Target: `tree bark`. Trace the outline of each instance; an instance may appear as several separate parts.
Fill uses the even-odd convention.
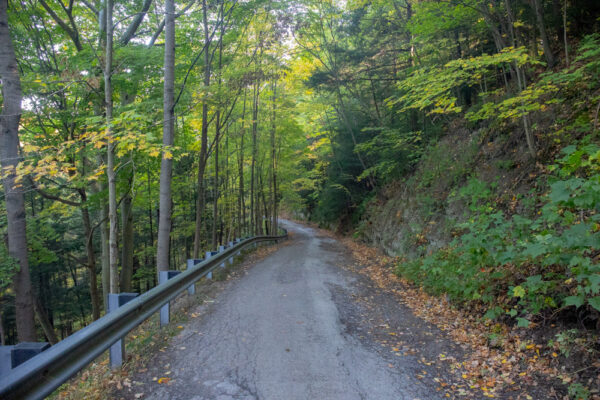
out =
[[[567,14],[568,0],[564,0],[563,15],[563,37],[565,53],[565,59],[566,65],[568,68],[570,63],[569,58],[568,46],[567,29]]]
[[[105,91],[106,125],[106,134],[108,142],[107,151],[107,170],[109,201],[109,259],[110,281],[110,293],[119,293],[118,252],[117,235],[118,237],[117,214],[116,185],[115,158],[115,153],[116,141],[113,136],[112,125],[113,104],[112,93],[112,68],[113,46],[113,0],[106,0],[105,6],[106,20],[105,68],[104,69]]]
[[[246,217],[244,195],[244,170],[243,166],[244,160],[244,145],[245,125],[246,103],[247,90],[245,88],[244,93],[244,100],[242,113],[240,145],[238,160],[238,177],[239,181],[238,194],[238,203],[239,227],[238,236],[240,238],[246,234]]]
[[[272,112],[271,143],[271,212],[272,216],[271,231],[273,235],[277,234],[277,228],[278,224],[277,217],[277,182],[276,159],[276,146],[275,142],[276,130],[276,115],[277,107],[276,103],[277,97],[277,81],[275,80],[273,87],[273,108]]]
[[[199,258],[201,250],[202,216],[205,204],[204,185],[204,176],[207,158],[208,132],[208,97],[206,93],[203,98],[202,113],[201,144],[197,177],[197,181],[198,191],[196,203],[196,214],[194,244],[194,258]],[[205,40],[204,53],[204,86],[207,91],[210,84],[210,62],[209,51],[210,41],[208,25],[208,13],[206,0],[202,0],[204,35]]]
[[[219,216],[218,213],[219,187],[219,157],[220,135],[220,110],[216,110],[216,121],[215,154],[215,174],[213,196],[213,213],[212,236],[212,248],[216,251],[218,246],[217,233],[218,220]]]
[[[548,68],[552,68],[555,64],[555,60],[551,48],[544,21],[543,10],[540,4],[540,0],[531,0],[531,4],[535,14],[537,22],[538,28],[544,51],[544,55],[546,59]]]
[[[35,301],[34,305],[36,315],[39,322],[49,343],[53,345],[59,341],[53,326],[49,319],[47,314],[38,297],[35,295]]]
[[[258,112],[259,106],[260,90],[258,78],[257,77],[254,86],[253,98],[252,125],[252,140],[251,163],[250,190],[250,231],[253,236],[258,234],[258,227],[256,222],[257,218],[257,209],[258,197],[256,187],[256,171],[257,145],[258,123]]]
[[[92,315],[94,321],[100,318],[100,303],[97,280],[96,267],[96,258],[93,243],[93,233],[91,225],[91,219],[89,213],[87,202],[87,196],[85,190],[81,189],[80,194],[82,201],[82,206],[81,210],[84,227],[85,240],[85,244],[87,256],[87,266],[90,282],[90,293],[92,308]]]
[[[121,269],[120,282],[120,289],[124,292],[132,292],[132,287],[133,266],[134,240],[133,211],[132,202],[132,198],[130,194],[127,194],[124,198],[121,207],[122,229]]]
[[[109,236],[110,236],[108,223],[104,220],[108,219],[108,207],[105,203],[101,208],[100,213],[100,219],[102,220],[100,228],[101,238],[101,248],[102,288],[104,307],[105,312],[108,312],[108,295],[110,291],[110,257]]]
[[[20,160],[18,131],[21,114],[21,105],[22,95],[20,78],[15,54],[9,30],[7,10],[8,4],[7,0],[0,0],[0,78],[2,82],[2,94],[3,102],[0,117],[0,163],[5,177],[3,181],[7,217],[8,253],[19,263],[19,269],[15,274],[13,282],[15,294],[15,304],[17,335],[19,341],[36,341],[36,336],[31,280],[29,272],[27,239],[26,232],[26,217],[23,190],[22,186],[16,184],[16,166]]]
[[[174,0],[165,0],[165,40],[164,63],[163,134],[163,142],[164,148],[161,163],[160,183],[159,206],[159,221],[157,247],[157,267],[158,271],[165,271],[169,269],[169,256],[171,223],[172,201],[171,185],[172,173],[172,157],[170,154],[171,148],[174,142],[174,75],[175,53],[175,30],[174,15],[175,11]]]

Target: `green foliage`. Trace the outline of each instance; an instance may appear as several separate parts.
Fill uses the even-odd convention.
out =
[[[422,132],[403,132],[399,129],[385,128],[366,128],[362,131],[368,131],[375,134],[373,138],[364,142],[360,143],[355,146],[355,151],[375,161],[373,166],[366,169],[358,176],[358,180],[362,180],[370,176],[377,178],[381,183],[385,183],[397,179],[407,172],[411,170],[419,159],[422,152]]]
[[[475,57],[453,60],[442,66],[418,69],[397,85],[401,95],[387,100],[390,107],[401,103],[403,111],[414,109],[425,111],[430,115],[437,114],[447,114],[460,113],[463,109],[458,102],[453,90],[465,85],[469,87],[480,84],[483,79],[492,79],[498,68],[509,67],[514,64],[520,67],[538,64],[528,56],[527,48],[521,47],[517,48],[507,47],[500,52],[492,55],[485,54]],[[522,102],[521,98],[511,97],[504,106],[505,113],[509,113],[510,107]],[[538,92],[528,93],[527,98],[533,98],[540,95]],[[531,105],[525,108],[519,112],[531,111]]]
[[[579,383],[573,383],[569,385],[568,389],[568,393],[571,398],[578,400],[587,400],[589,397],[590,393],[589,389],[584,386],[583,384]]]
[[[528,326],[526,315],[536,315],[547,309],[555,309],[562,306],[589,307],[600,311],[600,266],[592,254],[600,248],[599,212],[600,208],[600,177],[597,160],[600,148],[592,143],[564,148],[563,157],[557,160],[554,177],[550,181],[550,190],[540,198],[544,203],[537,213],[531,212],[529,216],[517,214],[509,216],[494,206],[494,193],[492,187],[477,179],[471,179],[459,191],[454,201],[466,201],[469,212],[467,222],[457,225],[463,232],[448,247],[429,256],[398,266],[397,271],[437,293],[447,293],[454,299],[460,301],[482,301],[490,307],[487,317],[498,317],[498,309],[494,307],[502,287],[507,288],[509,315],[517,318],[519,326]],[[520,268],[521,274],[510,273]]]
[[[0,293],[4,294],[5,290],[9,289],[12,283],[12,278],[14,274],[18,271],[19,267],[18,261],[13,258],[8,254],[8,250],[2,241],[0,244]]]

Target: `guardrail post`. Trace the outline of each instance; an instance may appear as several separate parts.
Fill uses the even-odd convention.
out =
[[[0,376],[8,374],[11,370],[50,347],[50,344],[46,342],[21,342],[16,345],[0,346]]]
[[[168,302],[160,308],[160,327],[164,326],[168,324],[170,319],[170,302]],[[159,271],[159,285],[166,282],[180,273],[180,271],[168,270],[170,271]]]
[[[234,261],[234,256],[232,255],[228,260],[229,265],[233,265]],[[228,242],[228,247],[232,247],[234,246],[234,242],[233,241],[229,241],[231,242]]]
[[[220,253],[224,251],[226,247],[222,245],[221,244],[218,248],[218,253]],[[221,267],[219,268],[224,268],[226,265],[225,266],[225,261],[219,265]]]
[[[243,240],[240,238],[236,238],[235,243],[237,244],[241,242]],[[236,254],[238,256],[242,255],[241,254],[241,250],[238,250]]]
[[[205,254],[205,259],[209,259],[210,258],[216,254],[217,254],[217,252],[207,251]],[[212,280],[212,271],[210,271],[206,276],[207,279]]]
[[[192,268],[197,264],[203,261],[203,259],[188,259],[187,262],[187,268],[188,270]],[[188,293],[190,296],[195,294],[195,284],[193,284],[188,287]]]
[[[125,348],[123,338],[121,338],[111,346],[109,351],[110,359],[110,365],[112,369],[115,369],[121,367],[124,359],[125,359]],[[133,299],[138,296],[138,293],[122,293],[116,294],[111,292],[108,296],[108,313],[115,311],[120,307]]]

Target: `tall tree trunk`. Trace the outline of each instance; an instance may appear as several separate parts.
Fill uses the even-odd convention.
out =
[[[250,229],[253,235],[257,235],[258,229],[256,222],[256,214],[255,203],[257,203],[256,186],[255,168],[257,151],[257,140],[259,96],[259,85],[258,80],[254,83],[253,99],[252,126],[252,140],[251,163],[250,190]]]
[[[225,202],[223,215],[224,215],[228,218],[228,222],[226,226],[225,238],[225,242],[229,242],[231,240],[233,225],[235,219],[233,211],[233,207],[230,199],[234,196],[230,191],[230,171],[229,164],[230,166],[229,127],[229,123],[226,128],[225,135],[225,168],[224,191],[224,196]]]
[[[15,184],[16,166],[19,161],[19,141],[18,132],[21,113],[21,103],[22,95],[20,78],[15,54],[10,35],[7,12],[8,0],[0,0],[0,78],[2,82],[2,112],[0,116],[0,163],[5,176],[3,182],[5,197],[5,206],[7,215],[8,253],[18,262],[19,268],[14,277],[13,283],[15,294],[15,304],[17,335],[19,341],[36,341],[36,335],[31,281],[28,262],[26,228],[26,216],[23,190],[22,186]]]
[[[544,55],[548,64],[548,68],[552,68],[555,64],[555,60],[551,48],[544,21],[543,9],[540,3],[540,0],[530,0],[533,9],[536,17],[538,29],[540,33],[540,37],[542,41],[542,45],[544,50]]]
[[[100,218],[102,222],[100,227],[101,241],[101,265],[102,271],[101,275],[102,283],[102,292],[105,312],[108,312],[108,295],[110,291],[110,259],[109,236],[110,236],[108,223],[104,220],[108,220],[108,207],[105,203],[100,210]]]
[[[40,324],[49,343],[53,345],[59,342],[57,336],[53,326],[49,319],[45,309],[37,296],[34,296],[34,303],[35,313]]]
[[[205,205],[204,180],[207,158],[208,134],[208,98],[206,93],[203,98],[202,113],[201,144],[197,177],[197,181],[198,191],[196,203],[196,214],[194,244],[194,258],[199,258],[201,250],[202,218]],[[210,41],[208,25],[208,12],[206,0],[202,0],[204,34],[205,41],[204,52],[204,85],[207,90],[210,83],[210,60],[209,53]]]
[[[112,95],[112,68],[113,46],[113,0],[106,0],[105,12],[106,14],[106,44],[104,77],[105,83],[106,130],[106,135],[108,139],[107,156],[107,170],[109,201],[109,252],[110,286],[110,293],[119,293],[118,253],[117,234],[118,236],[117,213],[116,186],[115,157],[115,151],[116,141],[113,136],[112,125],[113,104]]]
[[[244,170],[243,166],[244,160],[244,143],[245,125],[246,103],[247,89],[244,89],[244,101],[243,106],[240,139],[240,147],[238,155],[238,177],[239,181],[238,194],[238,204],[239,226],[238,237],[243,237],[246,233],[246,219],[244,195]]]
[[[120,289],[124,292],[132,292],[132,286],[133,264],[134,242],[133,209],[131,195],[128,193],[124,198],[121,207],[122,229],[121,269],[120,282]]]
[[[93,234],[87,201],[87,195],[84,189],[80,189],[80,195],[82,202],[82,206],[81,210],[84,227],[84,231],[86,243],[85,243],[87,258],[87,266],[90,283],[90,292],[92,308],[92,315],[94,321],[100,318],[100,300],[98,291],[98,287],[96,269],[96,258],[93,243]]]
[[[218,241],[217,237],[217,228],[219,224],[219,217],[218,208],[220,193],[219,170],[219,151],[221,127],[221,100],[219,97],[217,107],[216,116],[215,139],[215,177],[214,190],[213,213],[212,245],[212,248],[217,251]],[[221,23],[219,43],[218,42],[219,49],[218,72],[218,93],[220,97],[222,62],[223,38],[224,32],[223,9],[223,2],[221,2],[220,9],[220,15]]]
[[[157,246],[157,265],[158,271],[164,271],[169,269],[169,256],[171,223],[172,201],[171,187],[172,171],[172,163],[171,148],[174,142],[174,75],[175,53],[175,41],[174,0],[165,0],[165,40],[164,63],[163,134],[163,142],[164,148],[161,162],[159,208],[159,222]]]
[[[133,266],[134,250],[134,236],[132,194],[131,196],[134,179],[135,169],[132,167],[128,169],[128,190],[123,199],[121,204],[122,234],[121,259],[120,290],[124,292],[132,292],[132,287]],[[134,81],[129,89],[124,91],[121,96],[121,101],[123,108],[133,103],[135,99],[138,87],[138,81]],[[128,162],[133,166],[133,157],[130,152]]]
[[[273,106],[272,115],[271,140],[271,212],[272,216],[271,231],[273,235],[277,234],[277,228],[278,224],[277,217],[277,183],[276,160],[276,146],[275,142],[276,130],[276,119],[277,81],[275,81],[273,85]]]
[[[216,126],[215,149],[215,168],[214,166],[215,174],[214,182],[213,199],[213,213],[212,236],[212,249],[216,251],[218,246],[217,234],[218,220],[219,216],[218,215],[219,186],[219,158],[220,136],[220,110],[216,110]]]
[[[565,55],[565,59],[566,65],[568,68],[570,63],[569,58],[568,48],[567,27],[567,14],[568,0],[564,0],[563,15],[562,13],[563,19],[563,36]]]

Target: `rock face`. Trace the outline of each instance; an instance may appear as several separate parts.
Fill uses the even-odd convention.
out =
[[[518,193],[525,193],[531,189],[531,183],[524,178],[532,166],[521,156],[526,151],[507,151],[511,146],[515,146],[513,137],[497,137],[492,140],[481,131],[470,132],[462,130],[440,140],[421,162],[413,175],[402,182],[397,182],[387,186],[369,205],[356,233],[366,241],[382,248],[388,255],[406,257],[410,259],[432,252],[448,245],[461,231],[459,224],[465,221],[469,212],[468,201],[460,194],[460,190],[473,177],[483,182],[493,190],[495,196],[509,198]]]

